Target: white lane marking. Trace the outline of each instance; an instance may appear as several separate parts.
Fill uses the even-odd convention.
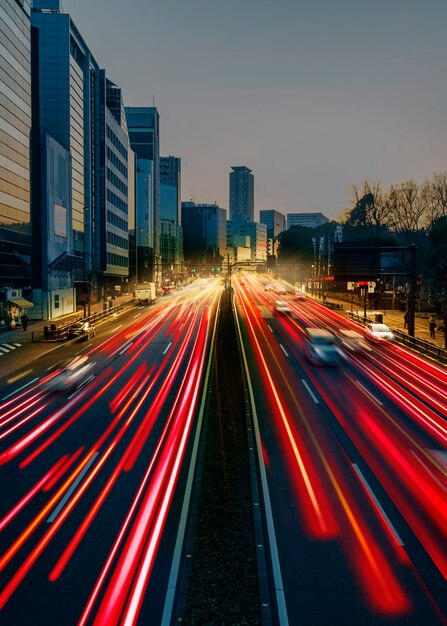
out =
[[[163,354],[166,354],[170,347],[171,347],[172,343],[172,340],[167,346],[165,350],[164,349]]]
[[[21,343],[14,343],[14,346],[19,347],[23,346],[22,345]]]
[[[86,474],[94,461],[99,454],[99,452],[95,452],[89,461],[78,476],[66,493],[53,512],[47,520],[47,523],[52,523],[57,517]]]
[[[0,355],[3,355],[9,353],[9,350],[8,349],[4,349],[1,345],[0,347]]]
[[[384,520],[388,526],[396,541],[399,546],[404,546],[404,544],[398,533],[373,491],[357,464],[353,462],[354,469],[365,487],[375,503],[379,510]]]
[[[68,400],[72,399],[75,396],[82,391],[89,382],[95,378],[95,377],[96,376],[92,375],[91,376],[84,380],[75,390],[71,395],[67,396]]]
[[[120,325],[116,327],[116,328],[111,331],[112,332],[116,332],[117,330],[123,326],[123,324],[120,324]]]
[[[129,349],[133,342],[129,343],[120,353],[119,351],[119,355],[122,355],[123,354]]]
[[[355,381],[357,385],[361,387],[364,392],[375,402],[380,406],[383,406],[383,403],[376,398],[364,385],[357,380],[358,381]]]
[[[133,315],[133,319],[134,319],[142,315],[141,311],[140,313],[139,313],[134,316]]]
[[[2,346],[4,346],[12,350],[15,350],[16,349],[16,345],[14,345],[7,343],[3,343]]]
[[[318,404],[319,402],[318,398],[315,395],[309,386],[307,382],[303,379],[301,379],[304,385],[314,401],[314,402]]]
[[[288,353],[282,344],[279,344],[281,349],[282,349],[284,353],[288,358],[289,356],[289,354]]]
[[[2,402],[14,395],[18,393],[30,385],[34,383],[40,379],[38,377],[30,381],[18,389],[5,396],[2,398]]]
[[[269,326],[271,325],[267,324],[267,326],[272,333],[274,332],[272,327]]]

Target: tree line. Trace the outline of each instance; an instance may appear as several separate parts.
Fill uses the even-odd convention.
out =
[[[444,319],[444,327],[447,327],[447,172],[439,172],[420,184],[411,179],[384,189],[380,182],[364,181],[361,185],[352,185],[350,203],[351,207],[345,210],[338,220],[315,228],[293,227],[279,235],[278,265],[285,278],[303,280],[314,272],[317,262],[320,273],[323,267],[329,274],[331,249],[338,225],[342,224],[342,242],[369,242],[375,245],[387,245],[405,246],[417,244],[417,268],[419,288],[418,304],[421,309],[434,311]],[[405,289],[405,279],[401,287]]]

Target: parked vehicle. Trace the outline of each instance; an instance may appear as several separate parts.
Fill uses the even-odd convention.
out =
[[[394,340],[394,334],[386,324],[371,323],[366,325],[364,332],[365,336],[369,341],[378,342],[385,342]]]
[[[68,329],[67,332],[67,340],[76,340],[89,339],[95,336],[95,330],[94,326],[90,323],[86,321],[81,321],[73,323]]]
[[[325,329],[313,328],[307,328],[304,347],[304,352],[307,358],[314,364],[329,365],[339,365],[345,357],[340,347],[338,346],[336,337],[329,331]]]
[[[156,288],[155,283],[143,283],[136,286],[134,293],[135,300],[142,303],[144,302],[149,303],[155,302],[156,298]]]

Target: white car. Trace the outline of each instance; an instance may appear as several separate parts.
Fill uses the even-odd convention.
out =
[[[89,360],[87,356],[84,355],[73,359],[54,376],[44,384],[49,391],[67,391],[79,387],[84,384],[92,378],[94,374],[95,362]]]
[[[313,328],[307,328],[304,348],[304,352],[307,358],[314,364],[329,365],[340,365],[345,357],[343,352],[338,345],[336,337],[329,331],[325,329]]]
[[[265,291],[270,291],[274,289],[273,285],[271,283],[267,283],[264,288]]]
[[[394,334],[387,325],[378,323],[371,323],[366,325],[364,332],[365,336],[369,341],[378,342],[385,342],[394,340]]]
[[[291,309],[285,301],[283,301],[279,300],[275,302],[275,305],[274,310],[276,314],[283,315],[291,315],[292,313]]]

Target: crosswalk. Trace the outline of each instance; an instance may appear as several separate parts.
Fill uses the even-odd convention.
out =
[[[23,345],[20,343],[0,343],[0,356],[11,352],[16,349],[21,347]]]

